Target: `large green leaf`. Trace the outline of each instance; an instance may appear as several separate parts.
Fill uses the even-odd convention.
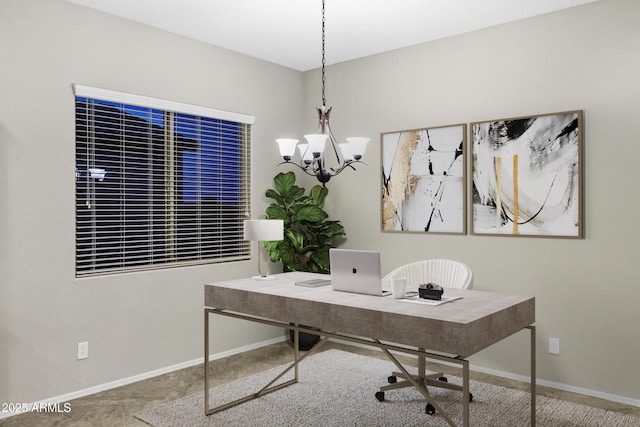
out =
[[[291,189],[295,183],[296,178],[294,173],[290,171],[285,173],[280,173],[274,177],[274,186],[276,190],[279,194],[284,195],[288,193]]]
[[[295,202],[304,195],[305,189],[301,187],[297,186],[293,186],[295,187],[292,187],[291,192],[287,195],[286,202],[289,203],[293,203]]]
[[[316,206],[310,205],[308,206],[304,206],[299,209],[296,213],[296,220],[301,221],[318,222],[323,220],[329,216],[324,210]]]
[[[285,225],[290,222],[290,216],[286,209],[281,206],[275,204],[271,204],[265,209],[265,214],[268,219],[280,219],[284,220]]]
[[[295,260],[293,248],[289,240],[280,241],[277,249],[279,258],[273,261],[282,261],[283,265],[287,266],[296,261]]]
[[[294,252],[299,253],[301,254],[304,243],[304,236],[289,229],[290,230],[286,230],[286,238],[290,241],[293,248]]]
[[[272,262],[276,262],[280,260],[281,259],[280,252],[279,248],[281,244],[281,241],[263,241],[262,244],[266,251],[269,256],[269,257]]]
[[[295,185],[296,178],[293,172],[290,171],[286,173],[279,173],[274,179],[274,185],[275,189],[286,203],[291,203],[304,194],[305,190],[301,187]]]
[[[321,208],[323,208],[325,200],[328,194],[328,188],[320,185],[317,185],[311,188],[310,194],[313,204]]]
[[[325,222],[324,233],[329,234],[335,236],[339,235],[343,235],[345,234],[344,229],[344,227],[336,221]]]
[[[318,249],[312,256],[313,262],[317,265],[319,272],[326,273],[330,273],[329,249],[330,248],[328,245]]]
[[[274,199],[279,204],[283,206],[284,206],[284,200],[281,195],[276,192],[275,190],[271,189],[267,189],[265,193],[266,197]]]

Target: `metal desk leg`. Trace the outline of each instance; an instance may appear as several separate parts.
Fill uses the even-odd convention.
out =
[[[530,342],[531,352],[530,356],[531,370],[530,374],[531,378],[530,381],[531,409],[531,426],[536,426],[536,374],[536,334],[535,332],[537,328],[533,325],[527,327],[530,331]]]
[[[204,313],[204,407],[205,415],[208,415],[209,409],[209,343],[209,310],[205,308]]]
[[[469,408],[469,361],[465,359],[461,359],[460,362],[462,364],[463,378],[463,390],[462,394],[463,410],[463,427],[470,427],[469,419],[470,415]]]
[[[204,373],[205,377],[204,384],[204,399],[205,415],[210,415],[243,403],[260,397],[266,394],[294,384],[298,382],[298,365],[303,360],[320,349],[328,340],[325,338],[320,340],[311,350],[307,351],[304,355],[300,355],[298,348],[299,340],[299,329],[308,330],[298,325],[289,325],[279,324],[266,320],[259,320],[260,323],[270,324],[276,326],[280,326],[294,330],[294,361],[260,390],[247,396],[213,408],[209,408],[209,400],[210,396],[209,383],[209,315],[212,313],[238,318],[244,318],[243,316],[235,314],[227,313],[214,309],[205,308],[204,313],[204,335]],[[294,368],[294,378],[276,385],[273,385],[287,373]]]

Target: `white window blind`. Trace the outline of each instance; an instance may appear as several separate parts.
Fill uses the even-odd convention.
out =
[[[254,117],[123,93],[75,85],[76,107],[76,276],[204,263],[249,259],[249,245],[243,239],[242,223],[250,211],[250,132]]]

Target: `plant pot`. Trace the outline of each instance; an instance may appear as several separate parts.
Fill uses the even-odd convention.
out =
[[[303,332],[299,332],[298,349],[301,351],[306,351],[310,350],[313,346],[319,342],[320,338],[318,335]],[[290,339],[293,344],[294,341],[294,331],[290,329]],[[304,327],[311,328],[306,326]]]

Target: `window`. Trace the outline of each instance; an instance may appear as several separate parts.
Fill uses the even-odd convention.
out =
[[[94,274],[237,260],[249,258],[249,243],[243,240],[242,226],[250,211],[250,134],[253,117],[83,86],[74,85],[76,100],[76,273],[78,277]]]

